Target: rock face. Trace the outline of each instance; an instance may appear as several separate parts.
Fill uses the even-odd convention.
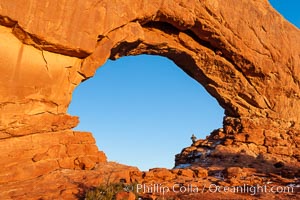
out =
[[[1,0],[0,5],[0,128],[1,188],[13,182],[27,181],[53,172],[68,169],[88,170],[105,161],[105,155],[98,150],[90,133],[71,131],[78,123],[78,119],[66,113],[75,87],[88,78],[93,76],[97,68],[104,64],[107,59],[116,59],[125,55],[153,54],[168,57],[193,78],[203,85],[225,110],[224,127],[217,134],[213,133],[205,142],[213,144],[213,155],[237,154],[241,153],[254,158],[263,156],[263,160],[273,163],[281,162],[298,167],[300,159],[300,114],[298,110],[300,106],[300,46],[300,30],[287,22],[269,5],[268,1],[232,0],[225,1],[215,0],[192,1],[184,0],[168,1],[158,0],[132,1],[128,0],[116,1],[102,1],[90,0],[86,1],[30,0],[22,2],[15,0]],[[185,157],[179,155],[177,164]],[[202,150],[195,146],[195,150]]]

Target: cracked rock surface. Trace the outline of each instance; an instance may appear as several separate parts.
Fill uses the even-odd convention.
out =
[[[250,162],[256,159],[260,159],[271,165],[282,162],[286,166],[300,167],[300,113],[298,109],[300,105],[300,31],[285,20],[272,8],[266,0],[259,1],[243,0],[212,1],[180,0],[111,1],[101,0],[74,1],[44,0],[0,0],[0,117],[1,185],[0,193],[12,198],[15,186],[27,184],[23,192],[31,190],[29,180],[40,180],[44,177],[51,179],[50,173],[58,177],[70,169],[69,178],[78,174],[95,174],[87,182],[93,183],[99,170],[93,170],[98,165],[107,161],[104,153],[99,151],[91,134],[72,130],[78,123],[78,118],[67,114],[73,91],[81,82],[93,76],[97,68],[101,67],[107,60],[129,55],[150,54],[168,57],[206,89],[219,103],[225,110],[223,128],[215,131],[205,140],[196,145],[189,147],[176,157],[176,164],[189,163],[206,167],[208,162],[212,165],[225,160],[230,166],[240,153]],[[73,192],[63,187],[64,195],[75,199]],[[195,155],[206,155],[209,149],[209,155],[205,163]],[[60,184],[75,186],[62,177]],[[223,159],[221,155],[233,155],[232,159]],[[52,189],[48,195],[60,195]],[[193,160],[188,160],[191,152]],[[53,188],[60,188],[59,184]]]

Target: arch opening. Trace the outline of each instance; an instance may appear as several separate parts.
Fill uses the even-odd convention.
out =
[[[74,92],[68,112],[72,115],[80,116],[80,123],[76,130],[91,131],[96,139],[98,147],[106,153],[109,160],[138,167],[141,171],[156,167],[163,167],[170,168],[174,167],[174,155],[180,152],[185,147],[191,144],[190,136],[194,133],[199,139],[204,138],[216,128],[221,128],[224,114],[224,110],[218,103],[200,84],[185,73],[168,58],[150,55],[141,55],[137,56],[127,56],[114,61],[109,60],[97,70],[95,77],[83,82]]]

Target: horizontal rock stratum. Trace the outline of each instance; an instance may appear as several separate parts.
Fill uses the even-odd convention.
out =
[[[225,110],[224,127],[211,135],[207,142],[213,139],[213,156],[244,154],[253,158],[261,157],[270,163],[284,162],[286,166],[299,167],[300,155],[300,113],[298,109],[300,105],[300,31],[288,22],[270,6],[267,0],[256,1],[248,0],[185,0],[103,1],[89,0],[83,1],[39,0],[1,0],[0,5],[0,147],[1,154],[0,191],[2,198],[36,198],[40,195],[56,198],[63,194],[68,198],[76,198],[73,193],[80,185],[73,182],[68,189],[66,181],[58,182],[57,186],[34,193],[30,180],[40,180],[47,176],[59,180],[71,180],[70,177],[81,177],[92,173],[98,180],[97,171],[90,170],[107,161],[104,153],[98,151],[91,133],[72,131],[78,123],[78,118],[66,114],[74,90],[81,82],[93,76],[97,68],[104,64],[107,60],[129,55],[150,54],[165,56],[172,60],[183,70],[202,85],[214,97]],[[184,153],[177,156],[177,165],[186,160]],[[90,184],[94,183],[91,177]]]

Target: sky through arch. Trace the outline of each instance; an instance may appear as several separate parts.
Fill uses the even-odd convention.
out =
[[[106,153],[109,159],[125,164],[137,166],[143,170],[155,167],[162,167],[173,168],[175,154],[180,153],[181,149],[191,144],[190,136],[194,133],[199,138],[205,138],[214,129],[222,127],[224,111],[213,97],[209,95],[202,85],[190,77],[170,60],[161,56],[140,55],[121,58],[115,61],[110,60],[104,65],[98,69],[94,77],[82,83],[75,89],[69,110],[70,114],[80,116],[80,123],[76,130],[92,132],[97,142],[98,147]]]

